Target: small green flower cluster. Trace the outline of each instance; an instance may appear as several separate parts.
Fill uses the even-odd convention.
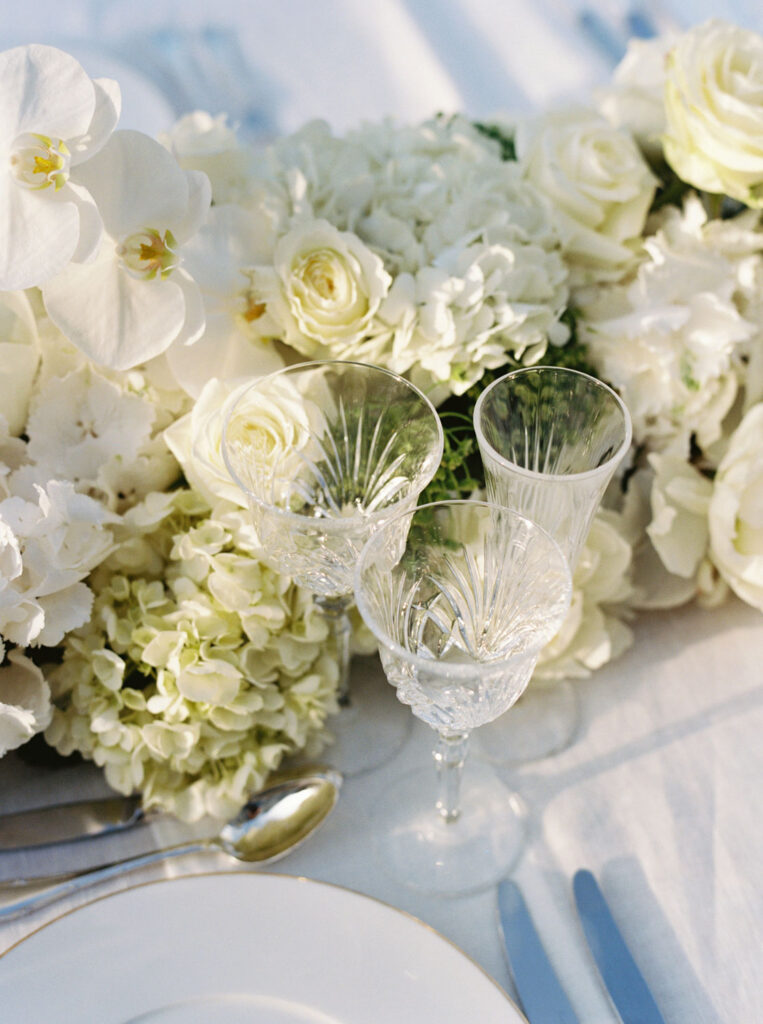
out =
[[[308,593],[262,563],[246,512],[225,506],[213,514],[195,491],[182,489],[153,494],[126,514],[118,549],[94,572],[89,583],[96,596],[90,623],[66,636],[61,663],[48,675],[56,708],[45,738],[62,754],[77,752],[103,767],[108,783],[120,792],[142,791],[145,807],[158,807],[190,822],[207,814],[223,819],[235,813],[288,754],[303,750],[314,754],[328,738],[324,730],[327,715],[335,711],[338,670],[335,654],[327,645],[327,626]]]

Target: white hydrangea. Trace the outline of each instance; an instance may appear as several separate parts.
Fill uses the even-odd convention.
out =
[[[159,807],[189,821],[207,814],[224,819],[235,813],[289,752],[319,749],[326,738],[324,727],[327,715],[336,710],[337,661],[327,644],[327,625],[308,593],[266,567],[253,549],[244,514],[211,516],[205,502],[192,491],[181,489],[151,496],[126,514],[119,532],[120,547],[91,577],[96,600],[90,623],[65,637],[63,662],[49,676],[56,709],[45,738],[64,755],[76,750],[103,767],[110,785],[122,792],[142,791],[146,807]]]
[[[761,253],[736,255],[731,244],[723,247],[724,226],[735,238],[739,232],[732,221],[709,224],[697,196],[689,196],[682,211],[668,206],[653,220],[652,233],[644,241],[645,255],[635,276],[624,284],[593,287],[581,296],[580,332],[598,372],[618,389],[632,414],[635,440],[659,451],[671,447],[688,455],[692,439],[706,452],[721,437],[723,420],[731,408],[746,373],[745,361],[761,339],[761,323],[747,318],[761,313],[742,297],[746,281],[760,274]]]
[[[568,300],[567,274],[549,206],[531,182],[525,181],[515,164],[502,160],[498,147],[462,119],[434,120],[411,128],[388,122],[366,125],[340,139],[318,121],[279,141],[257,163],[244,197],[235,204],[235,209],[216,215],[241,221],[256,213],[259,228],[246,246],[237,242],[227,257],[192,269],[201,285],[209,315],[224,306],[246,313],[246,335],[263,340],[278,339],[308,357],[358,359],[410,374],[426,389],[437,388],[437,397],[463,392],[487,370],[506,364],[508,358],[540,359],[549,341],[562,345],[568,338],[567,327],[559,322]],[[227,268],[222,302],[220,262]],[[252,253],[253,247],[265,245],[268,252]],[[195,145],[185,136],[185,153]]]
[[[8,656],[7,663],[0,667],[0,758],[9,751],[20,746],[47,727],[51,720],[53,711],[50,699],[50,690],[41,670],[18,650],[13,650]],[[3,654],[2,642],[0,638],[0,660]]]
[[[15,495],[0,501],[0,637],[19,646],[53,646],[60,643],[68,631],[83,624],[88,619],[93,596],[83,581],[94,567],[112,550],[114,543],[109,526],[115,520],[100,503],[85,495],[78,494],[70,482],[52,480],[44,488],[36,485],[36,501],[28,501]]]

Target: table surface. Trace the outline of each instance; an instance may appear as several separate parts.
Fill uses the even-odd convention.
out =
[[[668,1024],[746,1024],[763,1019],[758,960],[763,937],[761,752],[763,632],[759,613],[734,600],[713,612],[694,607],[639,618],[634,648],[591,678],[576,684],[582,720],[574,744],[557,756],[502,771],[531,809],[531,837],[515,871],[560,978],[585,1024],[617,1020],[596,976],[572,907],[571,876],[582,865],[595,871]],[[249,66],[246,76],[221,75],[218,63],[192,83],[163,78],[155,50],[159,38],[195,47],[212,20],[210,4],[164,0],[55,3],[38,0],[2,20],[0,46],[36,41],[58,43],[78,55],[90,74],[117,77],[124,88],[123,126],[158,133],[184,108],[197,105],[199,86],[212,99],[209,74],[218,76],[212,111],[230,109],[235,117],[256,116],[262,136],[294,129],[309,117],[324,116],[338,129],[388,114],[411,121],[440,110],[462,109],[475,116],[538,106],[583,95],[608,76],[630,7],[612,0],[596,5],[609,30],[603,44],[580,20],[594,6],[553,0],[439,0],[388,0],[372,7],[349,0],[291,0],[283,4],[216,0],[214,25],[235,32]],[[495,890],[456,899],[439,899],[415,893],[389,878],[376,862],[369,834],[368,812],[396,774],[428,761],[430,730],[415,722],[406,746],[390,765],[346,782],[337,808],[322,830],[271,870],[338,883],[383,900],[428,922],[481,964],[510,993],[513,988],[497,935]],[[51,773],[10,755],[0,762],[0,812],[106,792],[99,770],[87,765]],[[151,879],[233,865],[219,854],[149,868],[97,890],[99,894]],[[177,824],[159,820],[133,836],[104,841],[117,857],[171,839],[184,831]],[[72,899],[0,928],[0,952],[79,901]],[[760,29],[760,9],[752,0],[740,0],[722,10],[708,2],[694,4],[694,21],[715,12]],[[92,843],[74,851],[58,849],[38,856],[59,866],[94,855]],[[661,25],[681,17],[680,2],[641,5]],[[29,863],[20,854],[0,857],[0,879],[18,876]]]
[[[617,1021],[598,980],[573,909],[570,878],[580,866],[594,870],[668,1024],[740,1024],[763,1019],[758,959],[763,937],[763,901],[760,885],[763,753],[759,739],[763,725],[763,689],[760,682],[763,642],[760,614],[734,600],[713,612],[694,607],[639,618],[634,648],[589,679],[577,684],[581,716],[576,740],[559,755],[500,771],[531,809],[529,842],[513,873],[525,893],[540,934],[581,1021],[591,1024]],[[495,889],[459,898],[437,898],[414,892],[389,877],[373,851],[368,823],[376,799],[398,774],[428,761],[431,733],[416,722],[402,751],[389,765],[346,781],[335,813],[308,842],[269,870],[332,882],[371,895],[418,917],[449,938],[513,994],[498,935]],[[86,766],[50,770],[30,767],[11,754],[0,762],[0,811],[106,792],[99,773]],[[207,854],[136,871],[129,879],[102,885],[91,897],[147,880],[225,867],[242,871],[221,854]],[[94,854],[93,844],[0,857],[0,879],[19,876],[26,867],[50,862],[59,868]],[[98,840],[100,857],[110,842],[119,857],[178,837],[184,830],[174,822],[157,821],[132,837]],[[0,928],[0,951],[88,897],[80,895]],[[389,714],[395,709],[393,690],[389,689]],[[380,688],[387,685],[376,665]]]

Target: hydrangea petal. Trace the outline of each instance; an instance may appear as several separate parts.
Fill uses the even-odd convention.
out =
[[[41,671],[34,663],[17,651],[12,651],[8,659],[9,663],[0,670],[0,757],[28,741],[32,736],[46,728],[52,718],[52,708],[50,700],[50,691]]]

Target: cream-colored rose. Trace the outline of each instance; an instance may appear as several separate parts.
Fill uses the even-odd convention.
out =
[[[283,340],[305,355],[323,358],[341,358],[351,352],[374,328],[374,318],[390,287],[391,279],[381,259],[365,246],[355,234],[338,230],[326,221],[318,220],[298,225],[281,238],[275,247],[273,267],[255,269],[254,281],[264,302],[269,319],[275,323]]]
[[[524,174],[553,203],[563,249],[570,265],[573,284],[582,284],[592,280],[618,279],[631,264],[655,190],[656,182],[633,138],[613,127],[597,113],[584,109],[556,111],[527,120],[518,127],[516,138],[517,155]]]
[[[215,203],[233,202],[245,198],[250,188],[252,151],[240,144],[235,131],[227,122],[226,115],[213,116],[207,112],[196,111],[183,116],[161,141],[168,147],[184,169],[202,171],[209,177]]]
[[[246,499],[242,491],[232,479],[225,465],[222,450],[222,438],[226,403],[235,389],[231,384],[212,379],[206,384],[191,412],[174,422],[163,434],[169,448],[182,467],[190,484],[213,506],[221,499],[242,506],[246,506]]]
[[[662,154],[662,137],[666,125],[663,95],[665,82],[665,57],[677,38],[675,32],[650,39],[633,38],[628,44],[625,55],[614,71],[610,85],[596,91],[597,107],[614,127],[629,130],[650,157],[659,158]]]
[[[748,412],[732,437],[727,451],[718,468],[709,509],[711,557],[723,577],[738,596],[748,603],[763,611],[763,403],[759,403]]]
[[[664,140],[665,157],[678,175],[693,186],[712,193],[725,193],[750,206],[763,207],[763,35],[714,19],[687,32],[668,55],[665,91],[667,130]]]

